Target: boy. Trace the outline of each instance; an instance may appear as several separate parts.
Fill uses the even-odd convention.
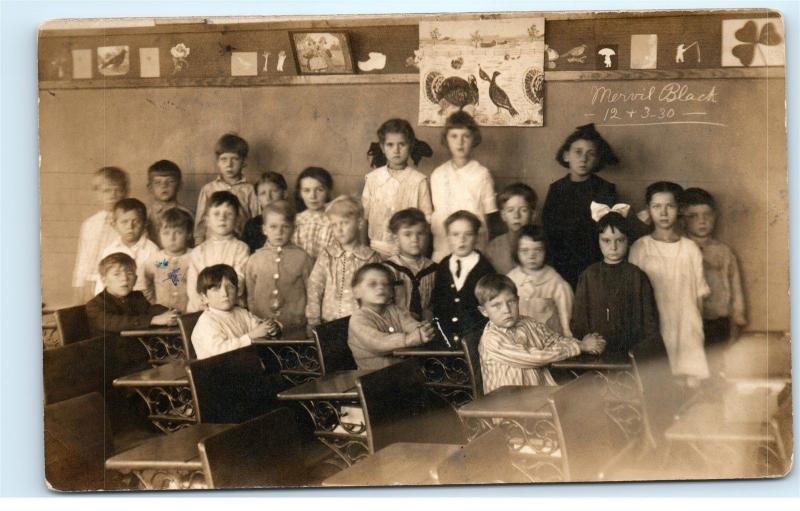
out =
[[[123,253],[112,253],[101,260],[97,268],[104,289],[85,305],[92,335],[105,335],[109,333],[118,333],[125,330],[143,329],[152,326],[170,326],[176,324],[175,312],[160,305],[151,305],[142,292],[133,290],[137,277],[136,263],[130,255]]]
[[[114,205],[128,194],[128,177],[125,171],[116,167],[103,167],[95,172],[92,182],[92,186],[98,201],[101,205],[102,209],[83,222],[81,226],[72,283],[75,298],[78,303],[84,303],[94,295],[93,291],[96,283],[94,278],[103,249],[118,237],[113,227],[113,211]]]
[[[513,282],[506,275],[492,274],[480,279],[475,289],[480,311],[488,320],[480,340],[479,351],[485,395],[502,386],[515,385],[557,385],[546,366],[551,363],[576,356],[583,352],[594,354],[602,353],[606,342],[596,334],[589,334],[580,341],[559,335],[533,319],[519,315],[517,290]]]
[[[452,253],[444,258],[439,264],[435,276],[434,288],[432,294],[433,315],[439,319],[444,334],[451,344],[457,344],[465,335],[483,328],[486,318],[477,310],[478,303],[474,294],[475,286],[480,278],[496,272],[487,258],[475,249],[482,221],[470,211],[461,210],[453,213],[446,219],[444,224],[448,244]]]
[[[259,207],[262,213],[267,205],[273,202],[286,199],[286,194],[288,187],[284,178],[281,174],[274,172],[268,171],[263,173],[260,179],[256,185],[256,190]],[[245,223],[242,239],[248,245],[251,254],[263,246],[267,239],[263,229],[263,215],[255,215]]]
[[[395,213],[389,221],[389,228],[399,252],[384,262],[394,272],[395,290],[395,303],[407,309],[418,320],[432,320],[431,299],[437,265],[423,255],[430,231],[425,215],[421,210],[414,208],[408,208]]]
[[[177,197],[182,181],[182,173],[177,164],[168,160],[159,160],[151,165],[148,169],[148,182],[147,187],[153,198],[148,208],[148,223],[147,227],[149,239],[160,247],[164,247],[159,238],[162,217],[167,210],[177,208],[189,214],[194,223],[192,210],[178,203]]]
[[[230,265],[218,264],[203,269],[198,276],[196,291],[200,296],[205,308],[197,322],[191,337],[198,359],[203,359],[250,345],[253,339],[268,337],[275,338],[280,332],[280,324],[273,320],[262,320],[237,304],[239,293],[237,289],[239,280],[237,273]]]
[[[283,336],[288,339],[304,339],[306,334],[306,285],[314,262],[305,251],[291,243],[295,214],[288,202],[284,200],[278,200],[265,205],[262,214],[263,232],[267,240],[263,247],[257,250],[248,260],[245,266],[245,272],[248,309],[259,318],[280,320],[283,326]]]
[[[405,308],[392,304],[392,283],[394,279],[391,271],[381,263],[370,263],[358,269],[354,274],[352,283],[353,293],[358,303],[358,309],[354,311],[349,322],[348,345],[360,370],[378,370],[398,361],[390,353],[396,349],[421,345],[431,341],[434,336],[434,329],[430,322],[419,323]]]
[[[145,297],[150,301],[154,300],[154,296],[150,295],[147,289],[144,271],[147,261],[158,252],[158,248],[153,242],[149,240],[145,232],[147,216],[146,206],[136,198],[126,198],[119,201],[114,205],[113,216],[113,224],[118,235],[117,239],[108,244],[101,254],[101,258],[119,252],[127,254],[133,258],[136,263],[137,282],[134,290],[145,292]],[[96,274],[96,284],[95,293],[100,293],[103,289],[102,279]]]
[[[349,197],[341,196],[330,203],[325,212],[330,224],[334,240],[331,244],[321,249],[308,280],[306,315],[308,323],[307,334],[311,337],[314,326],[350,315],[358,307],[350,286],[354,274],[358,268],[372,262],[381,262],[378,254],[360,242],[359,231],[363,223],[362,210],[359,203]]]
[[[244,283],[244,267],[249,256],[249,250],[245,243],[235,238],[234,232],[236,220],[239,216],[240,206],[238,199],[233,193],[225,191],[217,191],[210,196],[206,210],[204,222],[207,227],[209,235],[208,239],[193,249],[190,255],[190,263],[187,275],[187,290],[189,298],[187,312],[201,311],[203,305],[200,297],[196,289],[198,275],[206,267],[218,264],[226,264],[233,267],[240,281]],[[243,286],[239,286],[240,296],[244,291]]]
[[[243,170],[246,165],[246,160],[249,149],[247,142],[235,134],[229,133],[222,136],[215,145],[216,163],[219,174],[216,179],[203,186],[198,197],[196,219],[194,234],[196,245],[202,243],[206,236],[206,226],[205,221],[209,197],[218,191],[226,191],[231,193],[238,199],[240,206],[235,225],[236,234],[242,233],[246,220],[260,212],[254,187],[243,176]]]
[[[533,189],[522,183],[515,183],[508,186],[498,195],[497,200],[501,218],[507,229],[506,233],[496,237],[489,243],[486,255],[498,273],[506,274],[515,267],[512,255],[515,239],[521,228],[532,223],[537,204],[537,196]]]
[[[717,208],[713,196],[705,190],[698,188],[685,189],[682,199],[682,215],[687,234],[702,250],[705,278],[711,290],[711,294],[704,299],[702,314],[706,344],[710,345],[736,339],[740,330],[747,322],[745,314],[745,305],[738,262],[736,256],[727,245],[713,238],[713,234],[717,217]]]
[[[145,281],[149,296],[155,296],[154,302],[163,305],[183,313],[187,310],[188,301],[187,286],[187,273],[190,263],[190,256],[191,250],[188,246],[192,240],[192,231],[194,219],[186,210],[176,207],[165,211],[160,218],[160,227],[159,238],[163,248],[147,261],[144,268]]]

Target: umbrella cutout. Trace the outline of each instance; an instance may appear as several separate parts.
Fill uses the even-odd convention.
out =
[[[603,48],[597,52],[604,58],[604,64],[606,68],[612,68],[612,62],[611,57],[617,54],[613,49],[609,48]]]
[[[750,66],[755,56],[757,49],[763,58],[763,53],[760,45],[771,46],[779,45],[783,40],[772,22],[767,22],[762,27],[757,37],[756,32],[756,25],[754,21],[748,20],[745,25],[734,33],[735,39],[744,43],[736,45],[732,49],[732,54],[739,59],[743,66]]]

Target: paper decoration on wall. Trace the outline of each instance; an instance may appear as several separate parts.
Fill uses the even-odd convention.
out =
[[[555,69],[557,66],[557,61],[560,57],[559,53],[553,48],[546,46],[545,48],[547,60],[547,69]]]
[[[586,44],[582,44],[571,49],[562,55],[561,54],[561,58],[566,58],[566,61],[570,63],[577,63],[584,64],[588,56],[586,53],[586,49],[588,48]]]
[[[766,18],[762,19],[722,20],[722,66],[783,66],[785,62],[785,52],[784,27],[780,18]]]
[[[637,34],[631,36],[630,69],[655,69],[657,65],[658,35],[654,34]]]
[[[543,97],[540,87],[536,85],[538,76],[543,76],[545,48],[544,41],[544,18],[517,18],[519,19],[420,22],[419,46],[420,90],[419,125],[443,126],[446,119],[453,112],[463,110],[474,116],[478,124],[486,126],[517,126],[534,127],[543,125]]]
[[[64,79],[66,74],[65,69],[67,62],[66,56],[62,55],[52,59],[50,62],[51,67],[54,71],[58,79]]]
[[[699,63],[701,62],[701,52],[698,40],[688,44],[682,43],[677,45],[676,49],[675,58],[675,63],[685,63],[686,53],[689,52],[694,47],[696,51],[696,62]]]
[[[354,69],[348,34],[344,32],[294,32],[290,34],[300,74],[340,74],[353,73]]]
[[[270,54],[271,53],[266,51],[261,54],[264,58],[264,64],[262,68],[262,72],[268,72],[269,70],[268,66]]]
[[[73,79],[92,79],[92,51],[89,49],[78,49],[76,50],[72,50],[72,65]]]
[[[139,48],[140,76],[143,78],[152,78],[160,76],[160,69],[159,48]]]
[[[258,73],[258,63],[257,65],[258,56],[258,52],[231,52],[231,76],[256,76]]]
[[[617,69],[618,57],[618,50],[617,45],[601,45],[597,47],[596,56],[596,68],[600,69],[609,70]]]
[[[278,54],[278,59],[276,69],[277,71],[282,72],[284,71],[284,66],[287,55],[285,51],[281,50]]]
[[[419,69],[420,64],[422,55],[420,50],[414,50],[414,55],[407,57],[405,62],[407,67],[413,67]]]
[[[183,43],[179,43],[171,48],[170,52],[173,62],[173,75],[180,73],[189,68],[188,58],[190,54],[190,48]]]
[[[126,45],[122,46],[109,46],[97,48],[97,67],[100,74],[104,76],[121,76],[128,73],[130,67],[129,46]]]
[[[358,66],[359,70],[367,72],[375,70],[380,70],[385,68],[387,58],[385,54],[378,52],[368,52],[368,61],[359,61]]]

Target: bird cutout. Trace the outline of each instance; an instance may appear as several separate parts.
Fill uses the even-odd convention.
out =
[[[525,96],[532,104],[539,105],[543,104],[544,92],[544,73],[539,69],[534,67],[527,70],[523,77],[523,89]]]
[[[489,95],[490,99],[497,109],[497,115],[503,109],[507,110],[512,117],[519,115],[516,109],[512,105],[507,93],[497,84],[497,78],[501,73],[497,71],[494,71],[491,79],[486,72],[479,66],[479,75],[481,79],[490,82],[489,89]]]
[[[546,45],[545,47],[545,51],[547,58],[547,63],[548,69],[555,69],[557,66],[556,60],[560,59],[559,58],[559,53],[554,49]]]
[[[697,48],[696,49],[697,57],[697,63],[701,63],[701,53],[698,41],[695,41],[687,45],[683,43],[679,44],[676,49],[675,59],[675,63],[685,63],[685,55],[687,51],[693,47]]]
[[[427,98],[433,103],[440,106],[439,114],[442,115],[449,107],[455,107],[461,110],[470,105],[477,105],[479,101],[479,92],[476,79],[473,75],[469,75],[467,80],[457,76],[445,77],[440,73],[436,71],[431,71],[425,78],[425,90]]]
[[[262,70],[264,72],[268,72],[269,70],[268,65],[270,54],[271,53],[266,51],[261,54],[264,58],[264,64]]]
[[[281,50],[278,54],[278,59],[276,69],[276,71],[283,72],[284,70],[284,65],[287,55],[285,51]]]
[[[129,46],[109,46],[107,47],[97,47],[97,68],[101,75],[106,76],[118,76],[127,74],[129,70]]]
[[[587,55],[584,53],[588,46],[585,44],[581,44],[581,45],[574,47],[561,56],[566,58],[567,62],[572,63],[578,63],[582,64],[586,62]]]
[[[608,46],[603,46],[598,50],[597,54],[601,57],[603,57],[602,62],[603,68],[609,69],[616,68],[615,61],[611,58],[617,55],[614,47]]]
[[[752,20],[748,20],[743,27],[735,31],[734,35],[737,41],[744,43],[733,47],[731,51],[734,56],[745,66],[750,66],[754,59],[756,51],[760,52],[763,59],[766,60],[760,45],[769,46],[779,45],[783,40],[772,22],[767,22],[762,27],[757,37],[756,34],[756,23]]]
[[[464,61],[463,57],[459,56],[451,61],[451,67],[456,70],[460,69],[463,65]]]

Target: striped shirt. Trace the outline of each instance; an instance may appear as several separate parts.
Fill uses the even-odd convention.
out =
[[[580,346],[577,340],[562,336],[550,330],[546,326],[522,315],[515,326],[508,328],[499,327],[490,322],[484,328],[479,347],[484,393],[488,393],[502,386],[517,385],[557,385],[546,366],[551,363],[580,355]]]
[[[315,211],[307,209],[296,216],[295,225],[295,230],[293,235],[292,242],[304,250],[314,259],[318,257],[322,249],[330,245],[333,240],[332,231],[329,224],[329,220],[322,210]]]

